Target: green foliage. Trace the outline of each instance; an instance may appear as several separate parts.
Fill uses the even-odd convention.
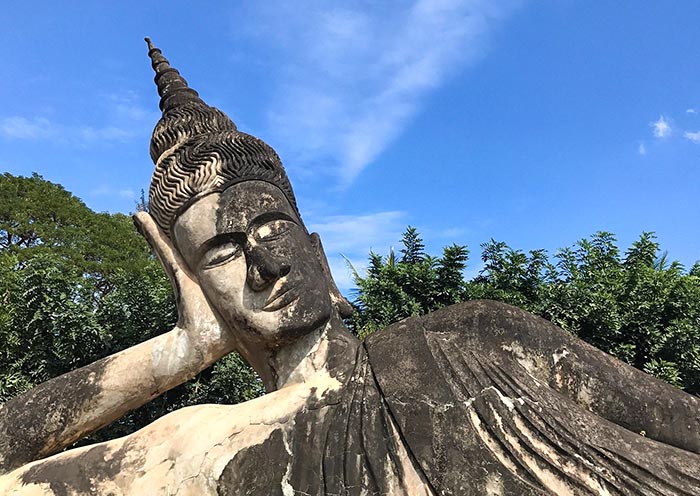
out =
[[[424,244],[414,227],[409,227],[403,237],[402,257],[398,260],[392,250],[386,258],[374,253],[370,254],[369,267],[365,278],[355,272],[355,280],[358,286],[358,294],[356,305],[359,310],[352,315],[348,321],[349,327],[361,337],[365,336],[392,323],[407,317],[428,313],[444,306],[462,301],[465,287],[462,276],[468,257],[468,250],[463,246],[453,245],[445,248],[442,257],[431,257],[424,254]]]
[[[420,262],[425,259],[424,248],[424,244],[422,239],[414,227],[408,226],[408,227],[403,235],[402,243],[404,247],[399,251],[402,255],[401,262],[412,264]]]
[[[124,271],[137,273],[147,265],[149,249],[134,231],[130,217],[122,214],[95,213],[61,186],[50,182],[35,173],[29,178],[4,173],[0,179],[0,253],[10,252],[16,254],[20,264],[39,254],[62,257],[74,269],[96,278],[98,285],[105,285],[104,289],[109,289],[109,279],[115,272]]]
[[[151,254],[148,245],[136,231],[129,217],[121,214],[95,213],[59,185],[46,181],[36,174],[28,178],[0,175],[0,343],[0,403],[40,383],[172,329],[177,317],[171,287],[158,261]],[[89,441],[108,439],[130,433],[172,409],[196,403],[238,402],[257,396],[263,391],[260,381],[238,355],[230,355],[186,384],[175,389],[92,436]]]
[[[557,252],[551,262],[544,249],[525,252],[511,248],[506,243],[491,240],[481,246],[483,267],[478,276],[469,281],[464,281],[463,272],[469,257],[466,247],[453,245],[444,249],[442,257],[433,258],[424,253],[423,243],[417,231],[409,226],[404,236],[403,258],[397,262],[392,251],[386,258],[371,252],[369,268],[365,276],[354,273],[357,286],[356,312],[350,319],[350,328],[362,337],[404,318],[422,314],[464,300],[484,298],[506,302],[542,316],[610,354],[693,394],[700,394],[700,262],[687,271],[677,262],[668,262],[667,254],[661,253],[653,233],[644,232],[622,256],[612,233],[601,232]]]

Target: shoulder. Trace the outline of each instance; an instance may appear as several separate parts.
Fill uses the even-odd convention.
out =
[[[365,341],[368,357],[382,390],[404,395],[421,394],[427,389],[442,391],[443,400],[449,402],[452,394],[451,385],[465,380],[476,381],[474,387],[484,382],[481,378],[483,368],[494,366],[515,377],[527,375],[535,380],[559,389],[571,386],[577,388],[590,377],[590,370],[616,371],[621,367],[616,360],[575,337],[570,333],[540,317],[507,304],[488,300],[475,300],[448,307],[427,315],[398,322],[372,335]],[[572,386],[567,378],[578,378]],[[635,374],[625,367],[624,374]]]
[[[523,344],[527,347],[551,348],[573,343],[576,339],[569,333],[541,317],[505,303],[489,300],[473,300],[450,306],[426,315],[407,319],[391,325],[367,338],[365,344],[370,354],[374,354],[406,346],[410,347],[420,346],[428,339],[438,339],[463,342],[478,341],[480,349],[485,350],[492,346],[502,350],[504,346]]]

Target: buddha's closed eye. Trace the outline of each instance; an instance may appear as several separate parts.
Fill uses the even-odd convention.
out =
[[[241,233],[226,235],[221,235],[216,238],[211,246],[205,251],[200,260],[200,266],[205,270],[217,267],[227,263],[237,258],[243,253],[243,249],[242,245],[247,243],[245,234]],[[296,225],[294,222],[286,219],[274,219],[263,224],[258,227],[251,233],[253,238],[258,242],[264,243],[276,241],[288,235]]]
[[[257,228],[254,234],[255,239],[261,242],[265,242],[277,240],[288,234],[295,226],[294,222],[284,219],[277,219],[266,223]]]
[[[242,250],[240,245],[233,241],[227,241],[211,247],[203,256],[200,263],[203,269],[208,269],[220,266],[236,258],[242,254]]]

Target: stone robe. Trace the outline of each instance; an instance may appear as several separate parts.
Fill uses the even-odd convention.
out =
[[[491,301],[473,301],[447,308],[419,318],[405,320],[369,337],[365,343],[379,389],[410,451],[435,494],[456,495],[502,494],[507,495],[581,494],[600,495],[700,495],[700,400],[676,389],[625,364],[574,337],[545,320],[511,306]]]
[[[186,408],[162,418],[130,437],[68,452],[33,463],[0,478],[0,494],[68,494],[369,495],[566,495],[601,494],[700,495],[699,400],[652,378],[591,347],[544,320],[504,304],[481,301],[456,305],[424,317],[408,319],[371,336],[335,378],[285,388],[239,406],[208,405]]]
[[[341,369],[336,376],[287,387],[240,405],[205,405],[183,408],[156,421],[138,432],[127,437],[62,453],[24,466],[0,478],[0,495],[57,495],[64,496],[81,494],[120,495],[281,495],[431,495],[429,487],[403,444],[377,387],[364,347],[360,346],[348,361],[346,374]]]

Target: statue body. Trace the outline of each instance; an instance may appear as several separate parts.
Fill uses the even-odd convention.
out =
[[[251,401],[236,405],[205,405],[183,408],[156,421],[145,428],[127,437],[62,453],[24,466],[0,479],[0,494],[116,494],[211,495],[364,494],[424,495],[433,494],[414,465],[372,380],[369,366],[361,348],[353,350],[360,353],[359,361],[350,360],[344,365],[352,365],[345,383],[324,373],[319,374],[301,383],[287,386]],[[343,344],[354,345],[343,338]]]
[[[0,407],[0,494],[169,494],[391,495],[700,494],[700,401],[620,362],[540,318],[504,304],[485,301],[468,302],[394,324],[360,343],[341,323],[348,306],[333,284],[318,236],[307,233],[279,158],[264,142],[239,132],[223,113],[205,105],[155,48],[150,48],[164,116],[155,129],[150,152],[157,166],[151,189],[152,214],[138,213],[135,220],[172,278],[181,318],[172,332],[47,383]],[[259,372],[269,394],[241,405],[203,405],[181,409],[124,438],[48,456],[180,382],[235,349]]]
[[[475,494],[631,494],[692,495],[698,492],[698,400],[646,375],[581,342],[542,319],[505,304],[486,301],[473,301],[447,308],[425,317],[410,318],[375,334],[362,344],[334,324],[325,327],[314,352],[326,358],[335,350],[331,366],[252,401],[237,405],[206,405],[183,408],[124,438],[74,450],[26,465],[0,478],[0,494],[397,494]],[[638,433],[639,426],[649,429],[649,438]],[[630,429],[621,426],[622,418],[631,421]],[[600,372],[592,375],[589,366]]]

